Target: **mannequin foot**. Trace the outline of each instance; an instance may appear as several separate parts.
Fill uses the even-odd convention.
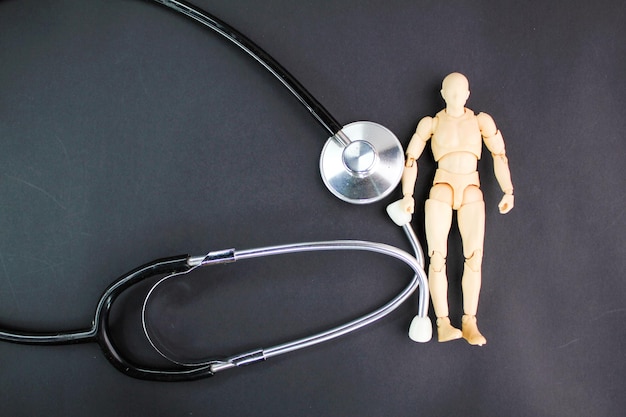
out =
[[[437,319],[438,342],[445,342],[461,338],[463,336],[462,331],[452,326],[448,317],[441,317]]]
[[[464,315],[462,318],[462,332],[463,338],[467,340],[471,345],[476,345],[481,346],[486,344],[486,340],[484,336],[479,332],[477,325],[477,321],[476,316]]]

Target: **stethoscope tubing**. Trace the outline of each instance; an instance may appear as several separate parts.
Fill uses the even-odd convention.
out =
[[[204,10],[183,0],[153,0],[183,14],[211,29],[233,43],[249,55],[264,67],[291,92],[332,137],[341,132],[342,126],[313,95],[309,93],[305,87],[268,53],[250,39],[235,28]]]
[[[0,329],[0,340],[14,343],[23,344],[60,345],[67,344],[93,342],[98,340],[100,333],[107,330],[107,326],[103,325],[102,316],[107,315],[113,301],[123,291],[137,282],[157,274],[165,274],[190,269],[187,262],[188,256],[179,256],[155,260],[132,271],[110,284],[101,296],[97,306],[91,328],[87,329],[52,332],[48,333],[42,332],[29,332],[20,330]]]
[[[178,381],[191,380],[211,376],[216,372],[257,362],[327,341],[359,329],[380,319],[395,310],[421,285],[418,316],[426,317],[428,309],[428,286],[423,267],[416,258],[401,249],[385,244],[365,241],[348,240],[308,242],[274,246],[237,251],[233,249],[211,252],[204,256],[191,257],[184,255],[155,260],[132,271],[115,281],[104,291],[97,305],[91,329],[49,333],[0,330],[0,340],[21,344],[55,345],[94,342],[99,344],[106,358],[120,371],[129,376],[140,379],[167,381]],[[235,262],[239,260],[303,252],[336,250],[369,251],[396,258],[410,267],[415,273],[407,286],[391,300],[378,309],[352,321],[320,333],[267,348],[242,353],[223,359],[213,359],[196,363],[186,364],[173,361],[177,366],[166,368],[151,368],[136,364],[121,354],[111,337],[109,325],[109,317],[112,305],[120,294],[132,286],[150,277],[157,275],[167,275],[152,287],[145,299],[141,315],[145,330],[145,307],[152,292],[159,284],[168,278],[184,274],[198,267]],[[146,335],[157,352],[171,360],[156,347],[146,331]]]
[[[408,285],[392,299],[382,306],[371,312],[346,323],[319,333],[267,348],[261,348],[248,352],[241,353],[226,359],[218,360],[213,359],[194,361],[179,361],[166,352],[155,343],[146,323],[146,317],[147,307],[154,292],[159,286],[168,280],[186,275],[188,271],[172,274],[161,279],[148,291],[143,304],[141,316],[145,335],[152,346],[159,354],[170,361],[182,366],[195,366],[210,365],[212,372],[215,372],[264,360],[331,340],[364,327],[386,316],[398,307],[421,286],[418,307],[418,316],[426,317],[428,310],[428,289],[427,278],[423,269],[423,263],[407,252],[390,245],[373,242],[353,240],[335,240],[337,241],[306,242],[235,251],[234,249],[209,253],[206,257],[190,257],[189,262],[193,269],[198,267],[220,263],[228,263],[248,259],[297,253],[319,251],[369,251],[392,257],[401,261],[413,270],[414,274]],[[416,243],[417,252],[421,253],[420,243]]]

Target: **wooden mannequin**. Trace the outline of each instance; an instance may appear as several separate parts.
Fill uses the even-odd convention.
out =
[[[405,168],[402,179],[403,199],[398,202],[400,209],[408,213],[414,213],[413,191],[417,177],[417,162],[429,139],[434,158],[438,166],[430,193],[425,205],[425,226],[429,260],[429,284],[433,306],[437,319],[438,341],[443,342],[463,337],[472,345],[483,345],[487,341],[477,328],[476,318],[481,282],[481,267],[483,251],[485,212],[483,197],[479,184],[477,165],[484,143],[493,156],[495,176],[504,194],[499,206],[500,214],[508,213],[514,206],[513,188],[502,136],[491,117],[484,113],[475,114],[464,106],[470,94],[468,80],[461,73],[452,73],[443,80],[441,94],[446,103],[446,108],[433,117],[425,117],[420,120],[407,148]],[[446,273],[447,241],[454,209],[457,211],[457,222],[462,239],[465,262],[462,280],[463,306],[462,331],[450,325],[447,295],[448,283]]]

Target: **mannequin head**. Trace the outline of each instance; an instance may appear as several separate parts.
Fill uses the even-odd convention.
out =
[[[441,94],[446,103],[446,112],[453,116],[461,116],[464,112],[464,107],[470,94],[469,87],[469,83],[466,77],[462,74],[454,72],[444,78],[442,85]]]

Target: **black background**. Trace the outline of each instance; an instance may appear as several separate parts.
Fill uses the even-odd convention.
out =
[[[369,119],[389,127],[406,146],[419,118],[441,110],[440,81],[450,71],[467,74],[472,92],[467,107],[491,114],[504,134],[515,187],[516,207],[504,217],[496,209],[501,196],[487,152],[479,167],[488,211],[479,323],[489,343],[480,349],[463,342],[415,344],[405,334],[417,307],[415,296],[382,321],[341,339],[200,381],[171,384],[133,380],[113,369],[94,344],[52,347],[0,344],[0,411],[3,415],[388,416],[619,416],[625,408],[625,203],[624,142],[626,93],[626,7],[622,2],[402,1],[200,1],[196,3],[230,23],[265,48],[309,89],[341,123]],[[386,242],[408,250],[406,239],[384,214],[384,205],[399,197],[398,193],[377,204],[354,207],[331,196],[318,176],[318,155],[328,135],[275,79],[246,55],[205,28],[161,6],[140,0],[62,1],[0,1],[0,325],[42,330],[88,328],[100,292],[116,277],[151,259],[181,253],[199,254],[228,247],[245,248],[291,242],[350,238]],[[150,315],[168,347],[177,341],[185,355],[230,354],[299,337],[351,319],[383,303],[404,285],[411,272],[381,257],[352,254],[321,254],[286,257],[204,269],[157,297]],[[132,335],[123,344],[134,356],[154,358],[136,326],[144,286],[119,302],[113,322],[117,337]],[[448,258],[453,322],[460,320],[459,276],[463,265],[458,231],[453,227]],[[435,167],[428,147],[421,159],[416,192],[419,207],[426,196]],[[420,209],[412,222],[423,242],[423,217]]]

